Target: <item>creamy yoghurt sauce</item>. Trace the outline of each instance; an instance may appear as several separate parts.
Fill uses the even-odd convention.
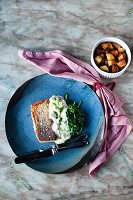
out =
[[[49,118],[53,120],[52,130],[55,132],[58,137],[58,140],[56,140],[56,143],[61,143],[70,138],[71,137],[69,129],[67,115],[66,116],[68,105],[67,107],[66,101],[65,101],[63,96],[55,95],[54,95],[50,98],[49,109]]]

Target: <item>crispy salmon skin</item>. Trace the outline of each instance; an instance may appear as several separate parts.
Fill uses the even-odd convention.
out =
[[[58,138],[52,129],[52,121],[49,117],[49,103],[50,103],[49,99],[45,99],[45,100],[40,101],[32,104],[31,107],[31,113],[34,126],[34,129],[37,137],[40,143],[41,142],[49,142],[54,141]]]

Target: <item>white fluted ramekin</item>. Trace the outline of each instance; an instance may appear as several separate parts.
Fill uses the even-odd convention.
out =
[[[125,42],[117,38],[113,37],[108,37],[104,38],[98,41],[94,46],[92,50],[91,57],[91,63],[92,65],[97,71],[100,75],[106,78],[116,78],[123,74],[129,65],[131,61],[131,52],[129,48]],[[124,48],[126,52],[127,56],[127,63],[125,67],[120,71],[115,73],[109,73],[101,70],[96,64],[94,58],[94,53],[96,49],[99,44],[103,43],[104,42],[114,42],[122,46],[122,48]]]

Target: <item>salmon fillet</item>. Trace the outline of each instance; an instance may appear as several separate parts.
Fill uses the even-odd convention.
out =
[[[34,129],[37,137],[40,143],[41,142],[49,142],[54,141],[58,138],[57,137],[53,130],[52,131],[52,126],[53,122],[49,117],[49,103],[50,103],[49,99],[45,99],[45,100],[34,103],[31,106],[31,113],[34,126]]]

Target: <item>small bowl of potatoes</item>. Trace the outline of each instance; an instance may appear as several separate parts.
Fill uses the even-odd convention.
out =
[[[100,75],[106,78],[116,78],[123,74],[129,65],[131,61],[131,52],[129,48],[125,42],[117,38],[113,37],[107,37],[98,41],[94,46],[92,50],[91,57],[91,63],[93,67],[97,70]]]

